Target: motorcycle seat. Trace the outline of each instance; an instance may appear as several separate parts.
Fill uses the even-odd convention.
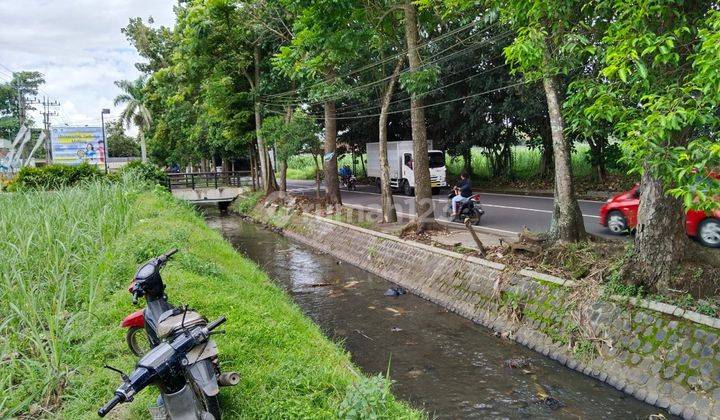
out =
[[[207,324],[207,321],[197,312],[190,310],[186,312],[183,320],[183,315],[184,311],[176,307],[175,309],[163,312],[158,321],[157,334],[158,338],[163,339],[167,337],[173,336],[178,332],[184,328],[189,329],[196,326]]]

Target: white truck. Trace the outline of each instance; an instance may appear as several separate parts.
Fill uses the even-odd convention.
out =
[[[413,147],[413,141],[401,141],[399,142],[388,142],[387,150],[390,180],[391,187],[401,191],[407,195],[413,195],[415,186]],[[447,185],[446,176],[445,155],[442,151],[433,149],[432,142],[428,141],[429,165],[431,184],[434,192]],[[368,178],[374,181],[379,189],[380,181],[379,143],[367,143],[367,165],[366,169]]]

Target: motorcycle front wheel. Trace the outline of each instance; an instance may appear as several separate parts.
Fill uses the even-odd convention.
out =
[[[143,356],[152,348],[146,334],[144,328],[138,327],[130,327],[126,334],[126,339],[128,346],[132,353],[139,357]]]
[[[221,416],[219,402],[217,396],[208,396],[201,392],[203,404],[204,404],[205,411],[209,413],[213,416],[215,420],[221,420]]]
[[[192,383],[192,389],[195,394],[197,399],[202,405],[203,410],[209,413],[213,416],[215,420],[221,420],[221,416],[220,407],[217,395],[213,396],[209,396],[204,393],[196,383]]]

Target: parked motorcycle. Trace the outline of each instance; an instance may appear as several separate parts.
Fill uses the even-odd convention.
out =
[[[123,322],[123,326],[129,325],[128,344],[132,351],[142,357],[131,375],[127,376],[121,373],[124,382],[115,392],[115,397],[97,412],[102,418],[117,404],[132,401],[133,397],[149,385],[156,385],[160,390],[159,409],[165,417],[172,420],[221,419],[218,401],[219,386],[231,386],[239,383],[239,375],[233,372],[221,373],[217,358],[217,346],[210,336],[214,329],[226,321],[224,317],[210,324],[198,313],[187,308],[174,308],[168,302],[160,270],[177,251],[173,249],[167,253],[151,260],[139,268],[129,288],[135,304],[143,296],[148,304],[145,309],[130,315]],[[142,328],[144,329],[147,348],[142,348],[140,344]]]
[[[342,176],[341,178],[341,182],[343,186],[346,190],[353,191],[357,189],[356,183],[357,183],[356,177],[354,175],[351,175],[347,176]]]
[[[469,218],[470,218],[472,224],[476,226],[480,226],[481,218],[485,214],[480,202],[480,194],[475,194],[463,203],[458,211],[458,215],[453,218],[452,222],[461,222]],[[447,208],[449,217],[453,212],[452,205],[452,199],[456,194],[455,192],[451,192],[448,198],[450,202]]]

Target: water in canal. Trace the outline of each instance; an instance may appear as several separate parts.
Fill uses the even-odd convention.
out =
[[[660,411],[593,379],[566,368],[516,343],[496,337],[489,330],[413,295],[404,295],[397,298],[385,297],[384,293],[392,284],[372,274],[262,229],[235,216],[207,215],[210,226],[220,230],[238,250],[261,266],[293,299],[308,316],[332,339],[342,343],[351,354],[354,362],[368,374],[385,373],[389,364],[391,378],[395,381],[394,392],[401,398],[439,418],[594,418],[647,419],[649,415]],[[529,370],[507,368],[503,362],[510,358],[529,358],[533,367]],[[536,403],[538,395],[549,395],[562,402],[564,407],[552,410],[546,403]]]

